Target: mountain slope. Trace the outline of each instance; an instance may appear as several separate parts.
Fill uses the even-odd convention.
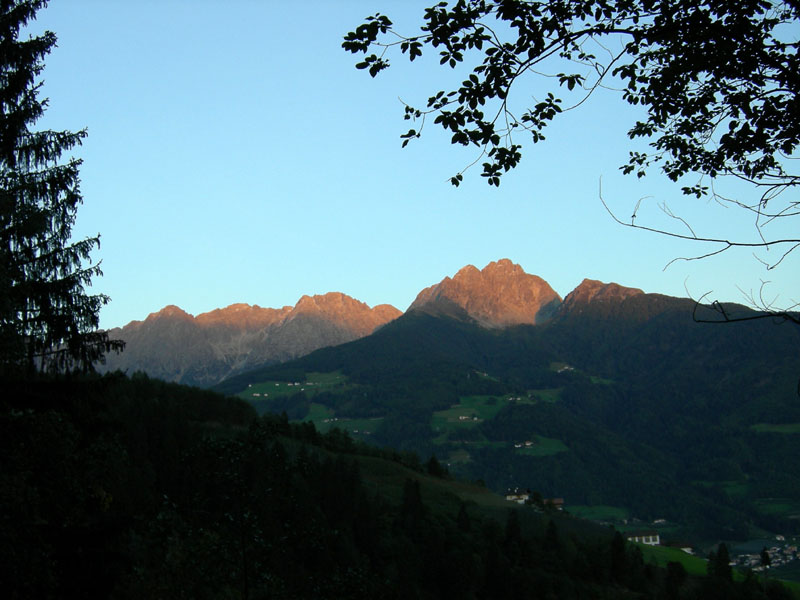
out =
[[[800,467],[795,460],[796,436],[760,433],[756,423],[800,423],[800,409],[796,397],[800,358],[797,353],[799,329],[762,320],[732,325],[701,324],[693,321],[693,302],[587,280],[566,298],[546,324],[488,328],[461,313],[447,315],[414,309],[369,336],[334,348],[322,349],[279,367],[246,373],[227,382],[226,392],[237,392],[290,371],[295,382],[307,372],[340,372],[347,384],[318,394],[282,398],[276,408],[302,417],[312,402],[325,408],[327,418],[362,419],[370,441],[416,451],[424,457],[434,453],[460,476],[485,480],[495,491],[519,485],[539,490],[544,495],[565,497],[569,503],[622,505],[639,517],[664,517],[683,524],[685,536],[711,538],[745,536],[750,522],[775,530],[796,527],[796,522],[758,512],[758,498],[781,497],[800,503]],[[745,490],[745,497],[729,495],[727,489]],[[260,406],[269,409],[271,401],[262,400]]]
[[[388,305],[380,305],[373,308],[341,293],[330,293],[323,295],[303,296],[295,306],[278,309],[238,304],[193,317],[175,306],[169,306],[141,321],[134,321],[122,328],[110,330],[109,336],[127,342],[123,354],[108,356],[104,370],[141,370],[154,377],[192,385],[209,386],[249,367],[292,359],[322,347],[338,344],[362,337],[400,315],[400,311]]]

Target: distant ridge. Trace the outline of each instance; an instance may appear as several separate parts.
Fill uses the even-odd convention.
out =
[[[403,314],[388,303],[371,307],[338,291],[320,295],[302,296],[293,307],[269,308],[240,303],[194,316],[171,304],[141,320],[110,331],[112,337],[126,342],[126,350],[120,355],[109,355],[104,370],[142,371],[153,377],[191,385],[211,386],[240,373],[301,357],[321,348],[336,346],[365,337]],[[461,268],[456,274],[420,291],[406,313],[443,317],[493,330],[522,325],[539,325],[567,317],[594,318],[630,312],[642,317],[656,309],[638,299],[654,296],[633,288],[586,279],[563,300],[543,278],[525,272],[521,266],[505,258],[488,263],[481,271],[471,264]]]
[[[621,301],[630,297],[645,294],[641,289],[624,287],[615,283],[610,283],[606,284],[599,281],[588,279],[584,279],[579,286],[566,297],[564,303],[568,305],[583,302],[583,303],[596,302]]]
[[[587,312],[597,316],[621,310],[624,302],[628,299],[650,297],[655,295],[645,294],[641,289],[625,287],[615,283],[605,283],[585,278],[575,289],[566,296],[558,311],[559,316],[570,315],[577,316]]]
[[[348,342],[369,334],[377,328],[400,316],[401,311],[384,303],[373,308],[342,293],[331,292],[323,295],[303,296],[294,307],[287,306],[277,309],[245,304],[235,304],[194,317],[176,306],[170,305],[140,321],[133,321],[124,327],[111,330],[109,336],[126,341],[126,350],[120,355],[109,354],[104,370],[143,371],[153,377],[191,385],[210,386],[232,375],[255,366],[284,361],[301,356],[320,348]]]
[[[526,273],[520,266],[506,258],[490,263],[480,270],[470,264],[458,271],[453,278],[446,277],[439,283],[421,291],[408,310],[425,312],[439,316],[448,316],[464,320],[472,320],[486,328],[501,328],[524,324],[539,324],[550,319],[561,303],[561,297],[540,277]]]

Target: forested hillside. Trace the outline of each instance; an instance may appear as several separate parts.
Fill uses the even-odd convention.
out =
[[[789,598],[788,592],[775,581],[766,586],[752,577],[735,584],[727,571],[708,577],[690,576],[677,561],[663,569],[644,561],[640,548],[625,542],[619,534],[563,515],[510,505],[479,487],[452,480],[434,461],[423,467],[413,455],[375,449],[358,443],[337,428],[322,436],[311,424],[291,424],[279,416],[256,417],[245,403],[207,392],[137,377],[111,377],[6,380],[0,414],[1,483],[0,576],[5,598],[410,598],[495,597],[622,598]]]
[[[220,389],[236,392],[262,410],[285,412],[293,419],[309,418],[321,425],[335,420],[368,441],[436,456],[462,477],[483,480],[496,492],[522,485],[575,504],[623,506],[642,519],[664,518],[682,525],[677,537],[701,540],[745,538],[757,527],[779,532],[796,531],[800,483],[795,425],[800,422],[800,407],[796,394],[800,360],[794,351],[800,341],[798,328],[764,319],[729,326],[695,323],[692,302],[658,295],[639,294],[601,302],[578,303],[568,300],[549,324],[490,330],[465,321],[412,311],[364,340],[318,352],[282,366],[252,372],[229,382]],[[268,387],[247,388],[264,381],[306,381],[309,373],[336,373],[344,378],[339,386],[295,388],[270,396]],[[781,514],[757,508],[774,498],[784,498],[793,507]]]

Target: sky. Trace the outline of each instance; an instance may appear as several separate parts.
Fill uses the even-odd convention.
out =
[[[800,255],[791,255],[779,268],[768,272],[751,251],[733,251],[699,261],[670,261],[709,252],[715,248],[622,227],[605,211],[600,196],[624,219],[643,197],[637,222],[658,227],[682,228],[657,208],[664,201],[700,234],[757,240],[751,217],[709,201],[685,198],[677,186],[655,171],[639,181],[618,171],[633,147],[625,134],[639,114],[612,91],[604,91],[548,129],[545,143],[524,145],[522,164],[491,189],[473,166],[458,189],[447,180],[477,157],[475,150],[451,146],[448,137],[428,124],[423,137],[402,150],[399,135],[408,130],[401,101],[423,106],[428,97],[464,78],[439,66],[435,54],[410,64],[398,55],[375,80],[353,66],[359,59],[341,49],[342,36],[376,12],[386,13],[404,31],[413,32],[421,23],[426,2],[371,0],[285,2],[186,0],[53,0],[28,31],[52,30],[59,44],[46,59],[41,96],[49,98],[49,108],[36,128],[88,130],[88,138],[75,155],[82,159],[81,188],[84,199],[73,232],[75,239],[101,234],[101,246],[94,254],[104,273],[88,291],[112,297],[99,316],[102,329],[121,326],[173,303],[194,315],[239,302],[268,307],[294,305],[301,296],[340,291],[372,306],[386,302],[404,311],[420,291],[469,264],[479,267],[505,257],[546,280],[563,298],[586,277],[675,296],[743,302],[767,280],[766,298],[784,308],[800,300]],[[513,100],[523,106],[545,92],[533,79],[520,81]],[[762,250],[757,258],[776,259]]]

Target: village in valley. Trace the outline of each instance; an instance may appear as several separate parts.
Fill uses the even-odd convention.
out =
[[[784,535],[777,534],[772,538],[757,539],[742,543],[731,543],[729,550],[731,558],[730,565],[743,571],[751,570],[758,573],[783,567],[800,568],[798,553],[799,536],[787,539]],[[662,531],[669,531],[670,524],[664,519],[656,519],[651,523],[626,518],[621,520],[599,519],[590,519],[596,522],[618,529],[627,541],[653,547],[662,546],[677,549],[688,555],[706,559],[708,552],[713,551],[713,546],[705,550],[695,548],[690,545],[669,539],[668,535],[662,539]],[[566,509],[564,498],[544,498],[539,492],[521,488],[514,488],[506,490],[505,499],[510,502],[531,507],[538,512],[570,512]]]

